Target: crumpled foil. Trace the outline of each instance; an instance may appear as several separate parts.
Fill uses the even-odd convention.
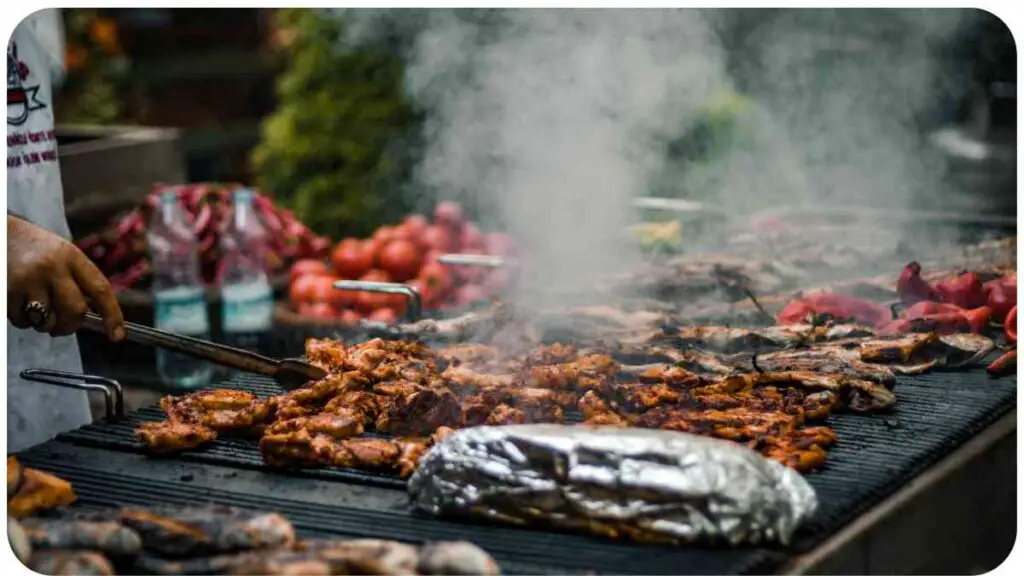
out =
[[[800,474],[739,444],[672,431],[549,425],[517,425],[462,429],[449,436],[424,457],[409,482],[409,494],[414,507],[435,515],[467,516],[522,525],[548,526],[643,542],[757,544],[771,542],[786,544],[797,527],[815,511],[818,501],[813,489]]]

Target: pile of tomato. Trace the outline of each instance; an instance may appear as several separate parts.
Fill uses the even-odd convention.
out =
[[[440,255],[450,253],[507,256],[514,256],[515,247],[510,237],[503,233],[485,233],[474,223],[466,219],[460,206],[452,202],[443,202],[436,205],[432,220],[420,214],[410,215],[398,224],[379,227],[368,239],[344,238],[334,247],[329,262],[314,260],[299,260],[290,269],[289,300],[293,309],[303,316],[337,319],[340,323],[352,326],[364,319],[391,324],[404,315],[408,299],[400,295],[336,290],[332,285],[339,279],[402,283],[420,290],[424,310],[448,310],[466,307],[491,298],[507,285],[509,278],[507,269],[444,265],[437,260]]]

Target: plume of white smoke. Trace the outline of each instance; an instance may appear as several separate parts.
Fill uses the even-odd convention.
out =
[[[533,298],[591,286],[602,274],[631,268],[640,258],[621,237],[632,217],[630,199],[650,193],[655,183],[666,176],[666,142],[685,133],[714,94],[738,84],[756,95],[761,105],[745,119],[740,142],[720,162],[705,170],[716,202],[735,212],[780,205],[844,205],[899,208],[920,207],[922,194],[942,191],[942,174],[936,159],[925,152],[918,120],[945,79],[935,57],[936,47],[950,41],[966,15],[959,11],[789,11],[761,26],[746,41],[752,61],[735,68],[735,79],[726,72],[726,55],[714,28],[725,12],[697,10],[508,10],[483,18],[474,13],[433,10],[405,14],[416,33],[407,55],[406,87],[411,98],[426,112],[425,144],[416,178],[422,192],[465,201],[491,211],[515,235],[531,258]],[[368,38],[380,32],[384,12],[349,10],[350,38]],[[667,173],[681,183],[701,171],[687,167],[687,174]]]

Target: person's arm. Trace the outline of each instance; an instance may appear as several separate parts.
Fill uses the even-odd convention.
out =
[[[108,281],[99,269],[76,246],[57,235],[24,220],[8,211],[7,220],[8,247],[7,273],[8,319],[18,328],[31,328],[57,336],[75,333],[79,329],[91,302],[97,313],[103,317],[108,336],[117,342],[124,337],[123,318],[118,302]],[[33,325],[28,308],[31,303],[46,310],[45,321],[38,325]]]

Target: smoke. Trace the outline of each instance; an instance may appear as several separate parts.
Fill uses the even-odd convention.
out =
[[[486,212],[485,219],[505,225],[531,256],[528,280],[532,301],[572,292],[594,285],[602,275],[634,268],[641,257],[622,236],[636,215],[630,200],[659,191],[714,202],[735,215],[769,207],[839,205],[920,209],[921,195],[942,191],[942,171],[934,157],[925,152],[920,127],[951,78],[939,59],[939,48],[952,41],[966,14],[955,10],[781,11],[770,17],[751,11],[665,10],[530,10],[486,12],[433,10],[402,13],[348,9],[349,39],[358,42],[397,28],[413,33],[406,54],[406,90],[426,115],[422,156],[414,179],[419,193],[459,200]],[[671,153],[672,145],[703,129],[708,105],[739,90],[755,98],[726,119],[731,139],[715,158],[681,161]],[[723,48],[722,30],[739,31],[739,49],[730,58]],[[760,21],[746,33],[743,18]]]

